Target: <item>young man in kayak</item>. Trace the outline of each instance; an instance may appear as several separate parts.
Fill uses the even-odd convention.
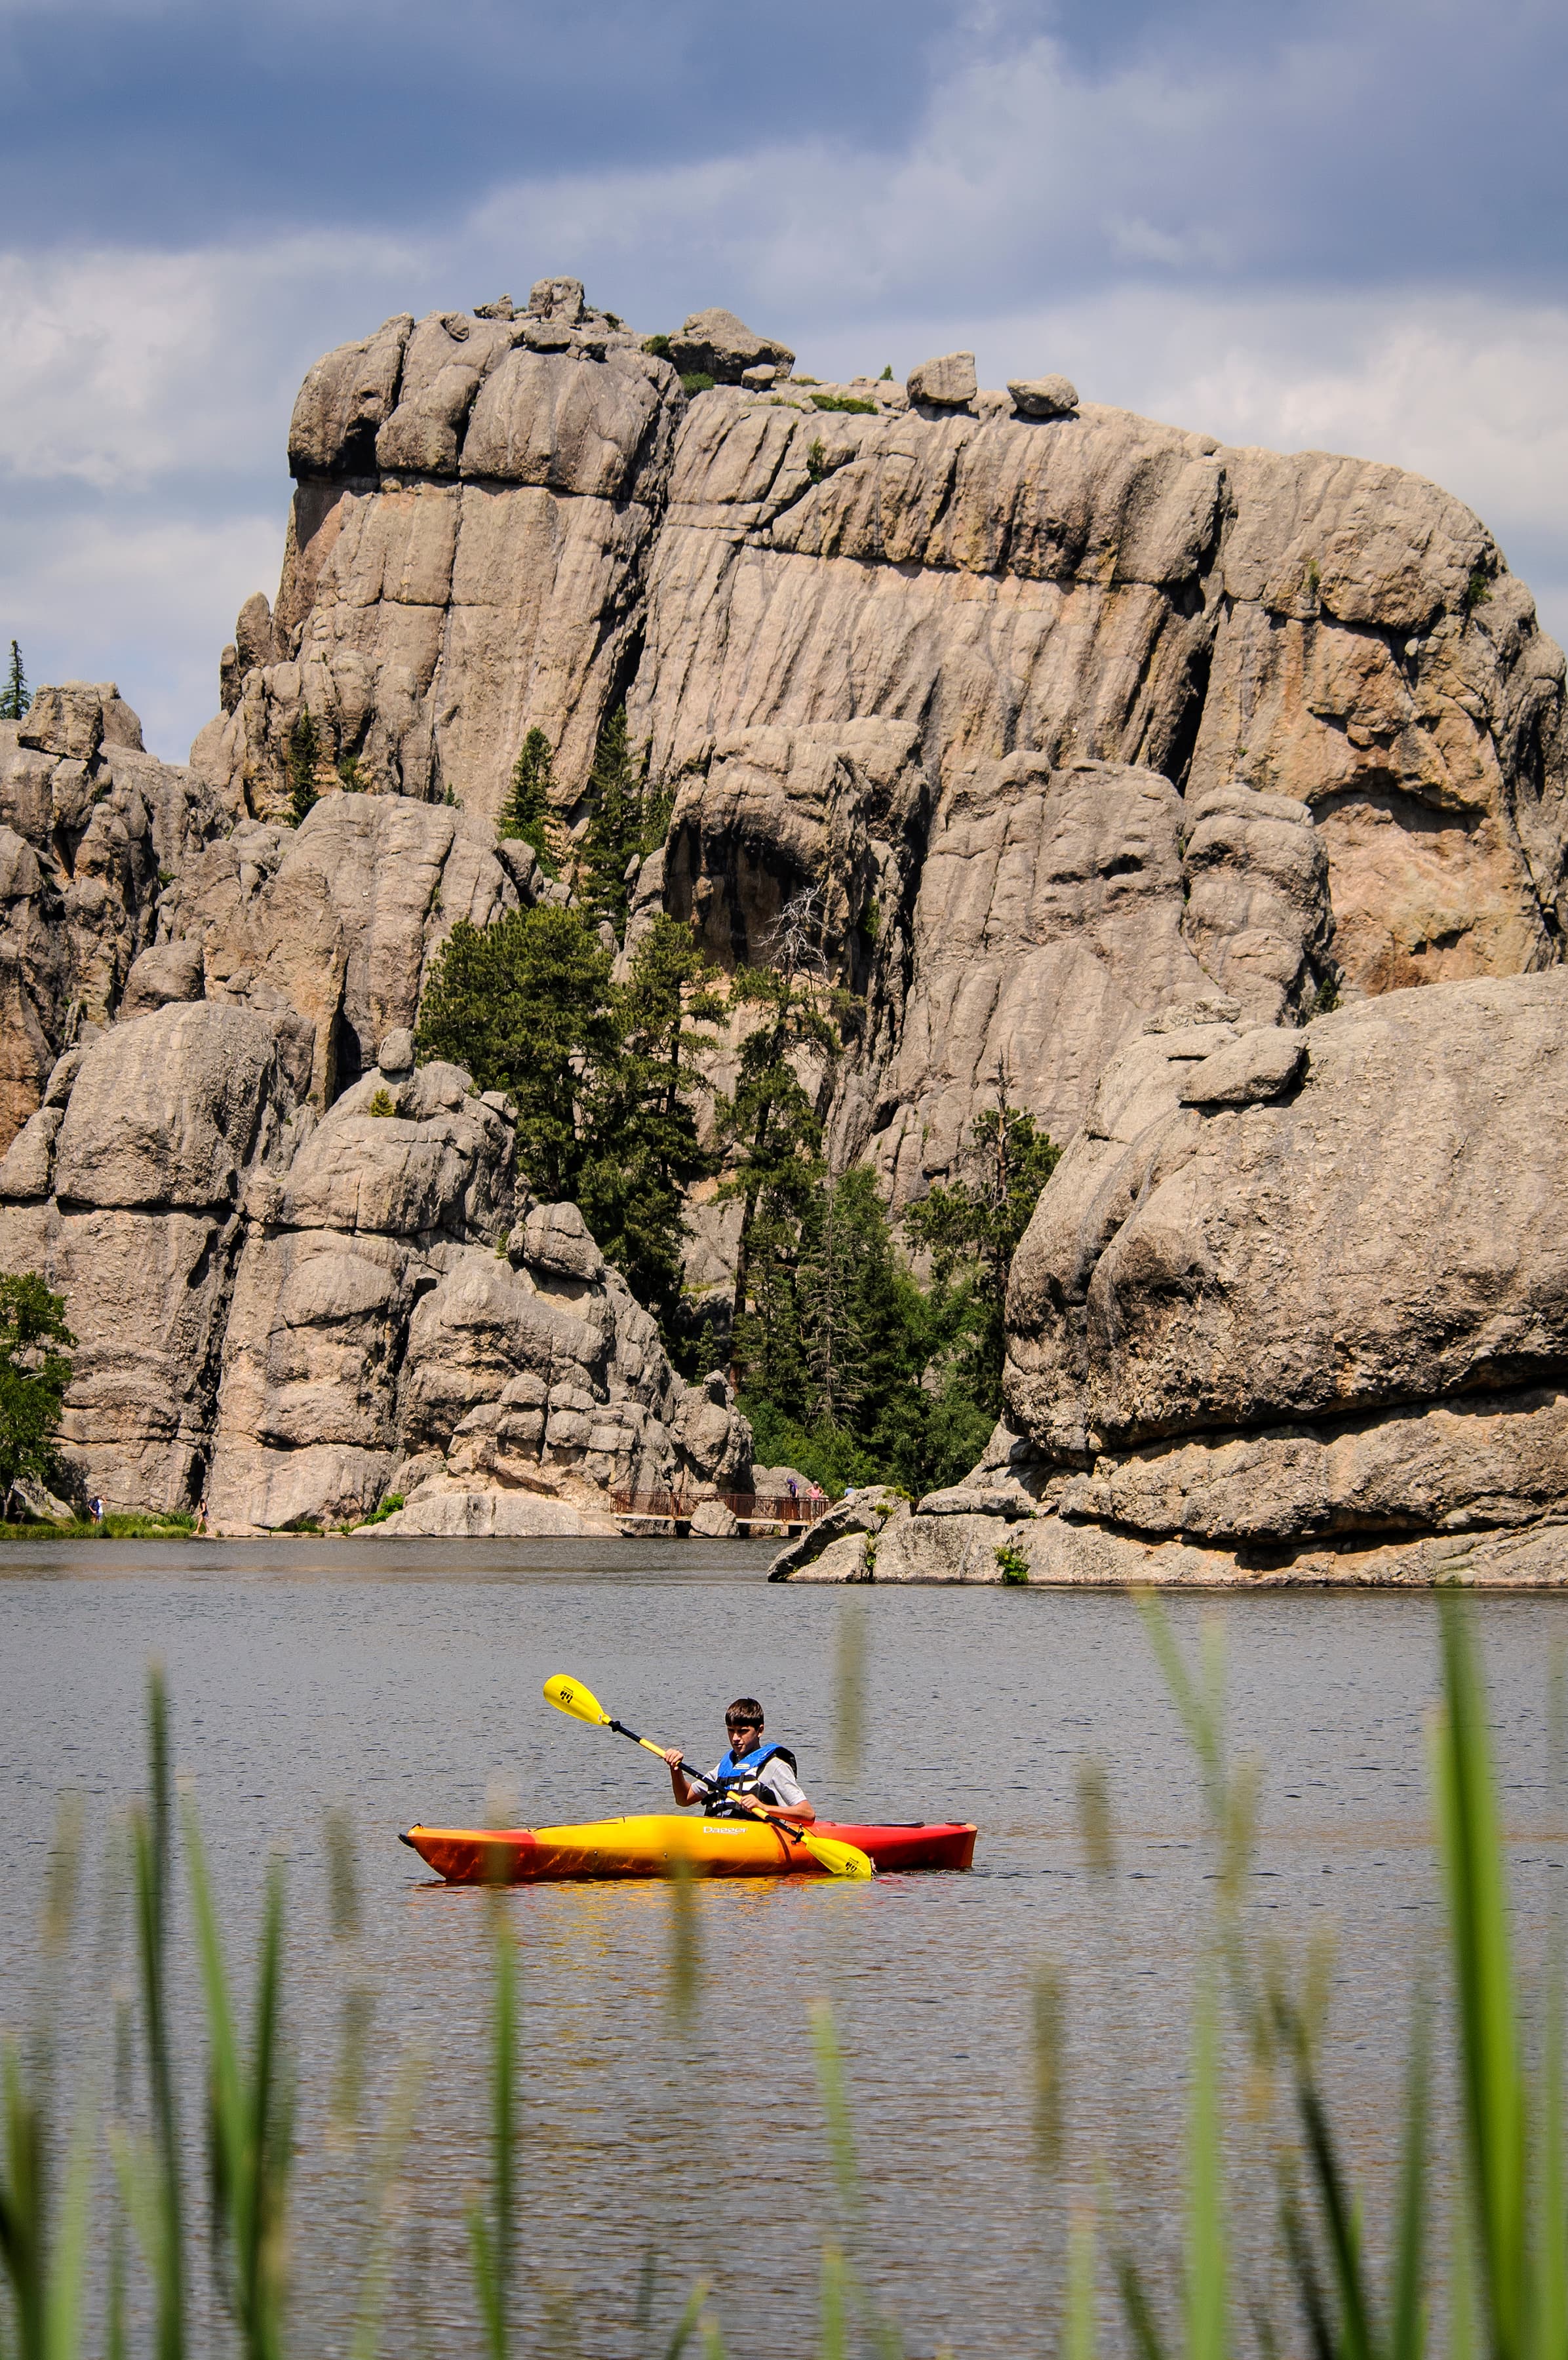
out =
[[[786,1819],[799,1825],[811,1825],[816,1816],[797,1779],[795,1756],[783,1747],[765,1743],[763,1710],[755,1698],[737,1698],[725,1711],[728,1747],[710,1775],[725,1795],[746,1795],[768,1819]],[[676,1803],[683,1807],[694,1801],[705,1802],[710,1816],[755,1816],[752,1812],[738,1814],[734,1805],[714,1799],[703,1786],[693,1784],[683,1768],[683,1750],[674,1746],[665,1752]]]

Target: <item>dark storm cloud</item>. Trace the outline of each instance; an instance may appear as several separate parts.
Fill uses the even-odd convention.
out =
[[[1538,0],[1493,0],[1485,9],[1431,0],[1338,0],[1311,8],[1259,7],[1255,0],[1007,0],[969,7],[936,0],[272,0],[260,7],[175,0],[15,0],[0,9],[0,219],[23,245],[96,238],[169,246],[311,225],[425,233],[457,221],[494,189],[579,174],[699,164],[784,144],[891,157],[957,77],[1032,57],[1065,106],[1083,109],[1095,132],[1086,154],[1046,103],[1033,172],[1021,176],[1028,213],[999,244],[1007,269],[1045,272],[1055,288],[1148,270],[1229,282],[1487,276],[1524,283],[1562,269],[1568,217],[1568,12]]]

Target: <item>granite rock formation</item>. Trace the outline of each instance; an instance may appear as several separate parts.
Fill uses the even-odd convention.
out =
[[[293,1009],[174,1001],[118,1023],[64,1058],[40,1107],[0,1163],[0,1267],[39,1270],[63,1295],[79,1344],[62,1439],[82,1487],[118,1507],[206,1508],[212,1529],[233,1533],[352,1523],[394,1493],[408,1502],[386,1528],[455,1533],[604,1530],[613,1492],[679,1485],[690,1497],[739,1485],[750,1466],[750,1435],[721,1377],[691,1387],[668,1364],[652,1322],[592,1245],[574,1206],[535,1207],[516,1195],[514,1133],[501,1099],[479,1097],[461,1069],[435,1063],[415,1071],[407,1029],[387,1035],[379,1067],[357,1078],[320,1119],[310,1098],[315,1038]]]
[[[1296,1029],[1239,1027],[1207,1011],[1142,1037],[1110,1065],[1015,1258],[1008,1301],[1007,1423],[965,1485],[922,1502],[879,1539],[873,1563],[843,1538],[789,1578],[999,1579],[1002,1551],[1043,1579],[1561,1581],[1568,1528],[1568,1277],[1562,1241],[1561,1174],[1568,1144],[1568,976],[1561,971],[1390,994]]]
[[[321,731],[321,785],[344,763],[360,782],[494,816],[525,729],[550,738],[563,821],[573,822],[603,719],[620,698],[677,808],[669,845],[637,880],[638,910],[694,914],[721,958],[746,956],[780,901],[808,881],[823,888],[836,972],[868,1001],[866,1025],[836,1083],[835,1153],[872,1158],[901,1200],[946,1171],[964,1125],[1003,1081],[1063,1139],[1081,1122],[1106,1057],[1164,1005],[1212,986],[1257,1021],[1296,1020],[1323,999],[1553,964],[1564,879],[1563,663],[1485,528],[1455,500],[1399,470],[1316,453],[1280,458],[1083,402],[1063,377],[1018,377],[1006,394],[976,389],[967,355],[923,364],[909,383],[821,387],[788,375],[788,349],[719,312],[693,314],[671,351],[730,382],[687,399],[673,369],[564,279],[537,287],[530,308],[400,319],[318,363],[300,395],[289,444],[299,491],[278,602],[248,601],[224,672],[226,710],[193,749],[198,770],[264,820],[280,809],[291,727],[307,708]]]

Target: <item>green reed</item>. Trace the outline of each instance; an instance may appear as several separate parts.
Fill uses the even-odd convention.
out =
[[[1207,1959],[1198,1980],[1187,2094],[1183,2258],[1171,2283],[1152,2283],[1103,2171],[1096,2202],[1075,2202],[1064,2224],[1064,2298],[1053,2345],[1063,2360],[1094,2360],[1103,2344],[1102,2273],[1136,2360],[1230,2360],[1246,2347],[1264,2360],[1424,2360],[1439,2316],[1450,2360],[1568,2360],[1568,2157],[1564,2157],[1564,1930],[1556,1913],[1534,2024],[1513,1959],[1508,1890],[1481,1666],[1464,1601],[1440,1599],[1442,1701],[1430,1724],[1430,1768],[1448,1950],[1451,2016],[1441,2016],[1424,1973],[1414,1974],[1400,2149],[1384,2267],[1368,2259],[1366,2200],[1333,2122],[1321,2075],[1329,1961],[1321,1944],[1292,1963],[1280,1945],[1253,1940],[1244,1905],[1258,1810],[1258,1773],[1226,1750],[1220,1634],[1209,1625],[1193,1667],[1157,1605],[1143,1601],[1150,1639],[1197,1756],[1217,1871]],[[91,2060],[69,2119],[55,2098],[52,1978],[73,1927],[82,1814],[66,1810],[49,1871],[40,1941],[43,2000],[29,2052],[8,2039],[0,2059],[0,2360],[80,2360],[89,2348],[85,2292],[90,2256],[101,2242],[107,2262],[103,2332],[91,2344],[114,2360],[128,2354],[127,2223],[150,2290],[156,2360],[181,2360],[191,2347],[192,2215],[204,2212],[216,2281],[244,2360],[285,2360],[294,2095],[284,2033],[281,1866],[268,1866],[247,2029],[242,2033],[194,1804],[174,1812],[165,1686],[155,1671],[148,1687],[148,1787],[129,1821],[147,2126],[132,2128],[130,2006],[115,2010],[111,2103],[103,2123]],[[524,2303],[517,2261],[518,2019],[517,1946],[505,1901],[492,1891],[488,2182],[467,2209],[472,2281],[489,2360],[518,2346],[569,2349],[571,2321]],[[898,2360],[900,2330],[866,2289],[867,2216],[844,2062],[832,2010],[816,2002],[811,2025],[838,2218],[822,2251],[817,2346],[821,2360]],[[351,2259],[360,2288],[351,2360],[378,2360],[394,2242],[411,2200],[400,2179],[425,2067],[413,2053],[398,2068],[367,2172],[368,2218]],[[1291,2311],[1279,2319],[1239,2274],[1226,2157],[1227,2070],[1275,2103],[1270,2202]],[[171,1983],[176,1849],[183,1851],[206,2031],[208,2174],[204,2207],[192,2205],[181,2144]],[[1070,1979],[1047,1966],[1032,1977],[1034,2156],[1043,2181],[1059,2187],[1071,2128],[1063,2073]],[[355,1983],[329,2114],[338,2136],[357,2125],[370,1997]],[[671,2014],[689,2026],[699,1991],[693,1895],[682,1883],[672,1896]],[[1432,2121],[1437,2024],[1446,2036],[1462,2137],[1452,2186],[1433,2173]],[[337,1816],[327,1830],[332,1931],[352,1946],[361,1926],[351,1831]],[[1115,1840],[1105,1770],[1090,1764],[1078,1786],[1086,1864],[1097,1879],[1114,1874]],[[692,2286],[663,2352],[723,2359],[705,2282]],[[648,2256],[637,2317],[643,2349],[653,2354],[656,2256]],[[96,2218],[103,2139],[114,2164],[103,2225]],[[1561,1671],[1553,1674],[1552,1743],[1560,1754],[1564,1716]]]

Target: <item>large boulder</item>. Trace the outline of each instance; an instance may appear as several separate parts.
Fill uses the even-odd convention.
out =
[[[712,307],[688,316],[680,332],[670,339],[670,355],[676,367],[683,374],[704,374],[722,384],[739,385],[747,371],[766,366],[788,375],[794,365],[795,354],[779,340],[757,334],[733,312],[719,307]]]
[[[874,1579],[1234,1583],[1274,1579],[1559,1584],[1568,1500],[1568,1397],[1561,1380],[1568,1333],[1568,1269],[1558,1217],[1559,1173],[1568,1148],[1568,977],[1560,972],[1394,994],[1290,1032],[1200,1023],[1147,1033],[1106,1072],[1087,1120],[1050,1182],[1015,1260],[1008,1298],[1007,1420],[966,1485],[895,1520],[877,1543]],[[793,1578],[868,1578],[842,1542],[833,1563],[787,1568]]]
[[[1557,1161],[1568,1137],[1568,975],[1558,973],[1393,995],[1315,1022],[1304,1034],[1210,1041],[1200,1032],[1148,1035],[1107,1073],[1083,1131],[1064,1155],[1016,1258],[1009,1290],[1008,1405],[1013,1426],[1068,1459],[1179,1433],[1335,1415],[1537,1382],[1557,1365],[1568,1338],[1568,1273],[1556,1218]],[[1242,1089],[1242,1050],[1258,1083]]]
[[[309,1087],[322,1108],[375,1065],[383,1041],[413,1026],[430,960],[460,917],[483,926],[520,905],[519,889],[489,826],[452,809],[393,796],[338,792],[322,797],[297,829],[245,821],[188,864],[163,905],[163,925],[181,945],[196,945],[208,998],[293,1015],[310,1028],[312,1043]]]
[[[199,1502],[206,1480],[225,1323],[245,1225],[238,1207],[254,1176],[284,1166],[294,1144],[299,1067],[296,1043],[248,1010],[177,1004],[115,1027],[91,1042],[60,1085],[64,1103],[41,1109],[2,1167],[0,1215],[0,1268],[38,1271],[64,1298],[77,1343],[62,1426],[62,1442],[85,1487],[116,1508],[190,1509]]]
[[[408,1502],[376,1529],[436,1536],[612,1531],[615,1502],[662,1489],[724,1488],[750,1459],[751,1435],[721,1379],[688,1388],[665,1358],[655,1325],[593,1244],[574,1205],[533,1206],[519,1223],[513,1196],[514,1131],[498,1101],[479,1097],[460,1069],[433,1062],[410,1074],[366,1076],[313,1127],[305,1119],[288,1169],[256,1171],[244,1196],[245,1230],[223,1344],[208,1499],[212,1527],[235,1532],[358,1522],[388,1492]]]

